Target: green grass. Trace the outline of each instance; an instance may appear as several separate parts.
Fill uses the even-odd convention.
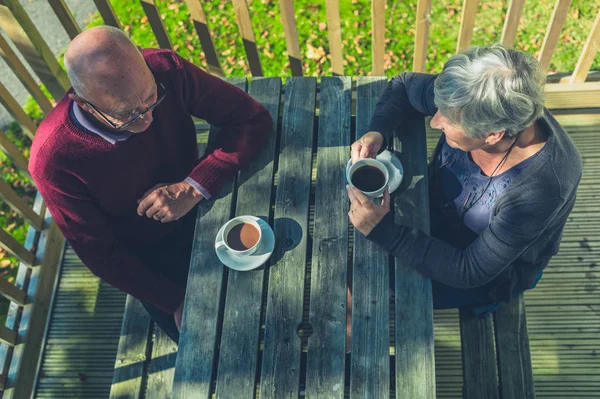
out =
[[[305,75],[331,75],[331,67],[326,19],[325,1],[294,0],[294,6]],[[370,0],[340,0],[342,34],[345,74],[354,76],[369,75],[371,70],[371,19]],[[249,0],[248,3],[264,73],[268,76],[286,76],[290,74],[278,0]],[[205,0],[203,4],[222,67],[228,76],[250,76],[231,1]],[[386,42],[385,63],[386,75],[391,76],[412,69],[416,1],[404,2],[388,1],[386,13]],[[600,0],[574,0],[550,68],[551,72],[572,72],[600,5]],[[431,72],[439,72],[443,64],[455,51],[463,0],[443,0],[433,2],[431,17],[427,70]],[[155,0],[175,50],[183,57],[206,69],[206,63],[198,37],[189,18],[189,13],[184,0]],[[525,3],[515,46],[537,56],[554,6],[555,0],[537,0]],[[479,5],[473,39],[474,46],[499,42],[507,7],[506,1],[481,1]],[[137,1],[111,0],[116,12],[133,41],[143,47],[156,47],[157,43],[141,6]],[[102,24],[102,19],[98,16],[92,18],[90,26]],[[600,62],[598,58],[591,69],[597,69]]]
[[[371,2],[367,0],[340,0],[340,12],[345,76],[369,76],[371,71]],[[288,76],[290,72],[285,39],[278,0],[247,0],[265,76]],[[325,1],[294,0],[294,7],[305,75],[331,75]],[[203,0],[203,4],[222,68],[227,76],[251,76],[231,1]],[[386,75],[390,77],[412,69],[415,27],[416,1],[389,1],[386,7],[386,44],[384,64]],[[574,0],[572,5],[550,68],[550,72],[568,72],[573,70],[600,5],[600,0]],[[427,69],[430,72],[439,72],[446,61],[455,52],[463,0],[439,0],[432,3]],[[202,67],[207,68],[204,54],[184,0],[155,0],[174,48],[181,56]],[[554,6],[555,0],[537,0],[526,2],[519,28],[515,47],[531,53],[537,56]],[[110,0],[124,29],[135,43],[143,47],[157,47],[157,42],[139,1],[135,0]],[[480,1],[473,36],[474,46],[499,42],[507,7],[506,1]],[[31,205],[36,189],[0,152],[0,174]],[[22,218],[2,202],[0,206],[0,225],[20,242],[24,243],[27,227]],[[12,282],[16,275],[18,261],[0,250],[0,275]],[[14,123],[5,132],[28,157],[30,141],[21,131],[18,124]],[[39,123],[44,115],[31,97],[24,110]],[[4,323],[8,302],[0,300],[0,322]],[[104,24],[102,18],[97,14],[90,18],[88,27]],[[600,57],[596,57],[591,69],[599,69]],[[58,57],[62,65],[63,53]]]

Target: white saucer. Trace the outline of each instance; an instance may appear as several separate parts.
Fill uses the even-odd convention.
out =
[[[257,221],[261,228],[262,242],[257,250],[253,254],[245,256],[241,256],[233,254],[224,246],[219,249],[214,248],[220,261],[229,268],[240,271],[248,271],[259,267],[262,265],[269,259],[273,252],[275,245],[275,239],[273,230],[268,223],[257,217],[252,217]],[[224,225],[218,232],[215,239],[215,243],[222,240]]]
[[[401,162],[398,157],[388,150],[385,150],[376,157],[377,160],[381,162],[387,167],[389,174],[389,178],[388,185],[390,194],[397,190],[401,183],[403,179],[403,166]],[[348,162],[346,170],[346,177],[349,181],[349,171],[352,164],[352,158]],[[382,193],[379,197],[379,198],[383,196]]]

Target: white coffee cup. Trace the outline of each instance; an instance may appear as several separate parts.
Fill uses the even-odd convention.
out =
[[[253,254],[258,248],[262,240],[262,232],[259,224],[253,216],[239,216],[232,219],[225,224],[223,228],[222,239],[215,243],[215,248],[218,250],[227,249],[231,253],[240,256],[247,256]],[[258,230],[258,239],[255,244],[251,247],[243,250],[235,249],[228,242],[228,236],[232,229],[241,224],[249,224]]]
[[[376,168],[383,173],[384,177],[384,184],[378,189],[374,191],[366,191],[359,189],[360,191],[364,193],[367,197],[374,198],[378,197],[383,194],[388,184],[389,180],[389,172],[386,166],[381,162],[375,159],[371,158],[364,158],[357,161],[348,169],[346,177],[348,183],[351,187],[355,187],[352,181],[352,178],[355,172],[360,168],[366,166],[371,166]]]

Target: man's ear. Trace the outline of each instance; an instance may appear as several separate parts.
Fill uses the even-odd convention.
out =
[[[485,143],[489,145],[494,145],[501,141],[504,137],[505,133],[505,130],[495,133],[489,133],[485,140]]]
[[[85,100],[77,95],[76,93],[70,93],[69,95],[68,93],[68,98],[73,101],[77,103],[81,108],[89,112],[90,112],[89,108],[90,108]]]

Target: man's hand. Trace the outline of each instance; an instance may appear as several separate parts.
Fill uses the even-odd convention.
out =
[[[351,204],[350,205],[349,218],[354,227],[364,235],[367,236],[373,229],[383,218],[390,210],[390,196],[387,186],[383,194],[383,200],[380,206],[376,205],[358,189],[351,187],[348,184],[346,187]]]
[[[352,163],[354,163],[360,159],[365,158],[375,158],[378,152],[381,148],[384,142],[384,136],[379,132],[371,131],[366,133],[359,139],[352,144],[351,149],[351,153]]]
[[[182,301],[180,305],[174,313],[174,319],[176,326],[179,332],[181,330],[182,318],[182,314],[184,305],[184,301]]]
[[[145,193],[139,201],[137,211],[140,216],[146,215],[148,217],[164,223],[170,222],[179,219],[185,215],[203,198],[201,194],[186,181],[172,184],[165,183],[156,185]]]

